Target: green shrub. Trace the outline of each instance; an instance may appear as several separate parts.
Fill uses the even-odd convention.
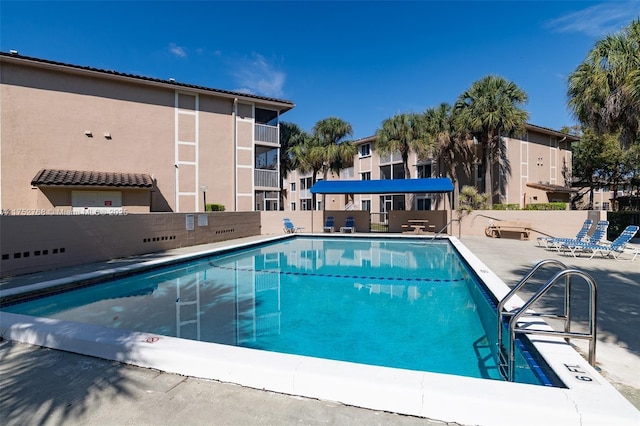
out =
[[[475,187],[469,186],[463,186],[460,192],[459,197],[458,217],[460,218],[474,210],[483,209],[487,209],[487,201],[490,195],[483,193],[479,193]]]
[[[530,204],[525,207],[525,210],[566,210],[567,208],[567,204],[563,202],[552,202],[550,203],[542,203]]]
[[[225,211],[225,206],[221,204],[213,203],[211,204],[206,204],[205,207],[205,211]]]
[[[640,212],[628,211],[609,211],[607,214],[607,219],[609,222],[609,226],[607,229],[607,239],[611,241],[619,236],[624,229],[629,225],[640,225]],[[638,234],[634,237],[639,238],[640,234]]]
[[[492,207],[493,210],[520,210],[520,206],[517,204],[493,204]]]

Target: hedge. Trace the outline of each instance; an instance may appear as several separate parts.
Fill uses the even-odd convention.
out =
[[[520,208],[519,204],[493,204],[492,207],[493,210],[520,210]]]
[[[211,204],[206,204],[205,207],[205,211],[225,211],[225,206],[221,204],[213,203]]]
[[[552,202],[548,203],[542,203],[530,204],[525,207],[525,210],[567,210],[567,204],[563,202]]]

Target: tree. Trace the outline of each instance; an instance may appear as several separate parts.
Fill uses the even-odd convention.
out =
[[[617,196],[619,187],[627,182],[632,182],[634,176],[638,176],[638,154],[640,150],[634,149],[625,150],[620,147],[618,134],[598,134],[591,129],[585,130],[581,139],[574,147],[573,158],[574,174],[583,188],[587,188],[589,193],[588,209],[593,209],[593,192],[595,188],[611,187],[613,194],[613,209],[618,210]],[[575,204],[585,193],[580,194],[571,202]]]
[[[569,106],[575,116],[584,126],[593,129],[598,135],[618,133],[621,146],[626,149],[633,144],[640,143],[640,19],[634,21],[620,33],[610,35],[598,41],[583,61],[568,78],[568,88]]]
[[[334,117],[330,117],[317,122],[313,129],[313,135],[305,137],[303,142],[295,146],[289,151],[292,157],[294,167],[303,173],[312,172],[312,184],[315,185],[318,173],[322,172],[323,179],[327,180],[329,171],[338,172],[343,168],[351,165],[358,149],[346,138],[352,134],[352,126],[344,120]],[[315,193],[312,197],[313,209],[317,206]]]
[[[318,121],[313,129],[313,137],[324,151],[324,161],[322,169],[323,175],[323,180],[327,179],[329,171],[338,172],[346,166],[351,166],[353,162],[353,158],[357,152],[357,148],[349,141],[345,138],[352,135],[353,132],[351,124],[337,117],[329,117],[329,118]]]
[[[473,154],[472,147],[466,134],[458,132],[454,128],[453,123],[452,106],[447,103],[442,103],[436,107],[429,108],[424,112],[425,126],[425,133],[428,144],[432,146],[432,154],[437,167],[437,176],[445,176],[449,177],[454,185],[454,200],[457,200],[458,182],[458,176],[461,174],[468,179],[472,176]]]
[[[279,127],[280,133],[280,163],[279,167],[280,187],[280,210],[284,209],[284,201],[286,196],[287,190],[284,186],[284,180],[288,175],[292,171],[295,169],[292,155],[291,153],[294,146],[302,144],[308,136],[299,126],[293,123],[281,122]]]
[[[402,160],[404,176],[405,179],[410,179],[411,175],[408,162],[409,152],[415,152],[419,157],[428,155],[433,147],[433,143],[429,143],[425,130],[425,122],[423,117],[418,114],[411,114],[403,113],[384,120],[376,133],[375,149],[381,154],[392,154],[398,151]],[[407,201],[405,205],[411,209],[412,203],[411,196],[407,196]]]
[[[484,172],[485,192],[490,194],[488,201],[491,206],[497,194],[494,188],[493,172],[496,165],[501,169],[498,174],[506,179],[510,173],[510,166],[506,158],[506,151],[502,137],[523,133],[529,114],[521,107],[527,100],[527,94],[515,84],[501,77],[489,75],[473,83],[469,89],[459,96],[454,106],[455,122],[456,127],[461,132],[467,132],[477,139],[481,147]]]

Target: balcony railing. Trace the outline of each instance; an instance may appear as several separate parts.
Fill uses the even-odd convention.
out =
[[[264,142],[278,144],[279,142],[279,131],[277,126],[272,126],[263,124],[259,124],[255,123],[254,126],[254,134],[255,141],[259,141]]]
[[[304,189],[299,191],[299,198],[302,199],[311,198],[311,191],[308,189]]]
[[[259,169],[254,169],[254,183],[256,187],[279,188],[279,180],[278,171]]]
[[[353,179],[355,175],[354,172],[354,167],[348,167],[350,168],[342,169],[341,172],[341,178],[344,179]]]

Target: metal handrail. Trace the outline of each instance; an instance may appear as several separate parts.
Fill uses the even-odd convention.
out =
[[[432,240],[434,240],[438,235],[442,234],[442,232],[448,228],[448,226],[454,222],[460,222],[460,219],[458,218],[453,218],[448,222],[446,223],[442,229],[440,229],[436,234],[435,232],[431,239]]]
[[[590,340],[588,360],[591,365],[595,366],[596,361],[597,305],[597,286],[595,281],[590,275],[578,270],[572,269],[567,269],[557,273],[524,304],[511,318],[509,322],[510,340],[508,362],[508,381],[514,381],[515,369],[515,333],[546,335],[552,335],[567,338],[578,338]],[[532,304],[536,302],[557,282],[562,278],[569,277],[575,275],[582,277],[586,281],[590,288],[589,313],[589,333],[580,333],[567,331],[561,332],[550,330],[542,330],[517,328],[518,321],[521,316],[525,314]]]
[[[541,267],[550,264],[554,264],[560,267],[561,269],[566,270],[567,266],[563,263],[554,259],[547,259],[539,262],[512,288],[502,300],[500,300],[497,306],[498,319],[497,330],[497,344],[499,349],[502,345],[502,325],[504,316],[511,316],[514,312],[506,311],[508,312],[503,312],[506,302],[514,296],[528,281]],[[564,316],[568,315],[567,309],[569,309],[568,302],[570,295],[569,277],[567,277],[565,292],[565,309]],[[565,331],[568,331],[567,327],[571,326],[565,321]]]
[[[472,227],[474,222],[476,218],[480,217],[484,217],[493,220],[501,221],[504,220],[499,218],[488,216],[489,215],[480,214],[476,214],[472,220],[471,223]]]

